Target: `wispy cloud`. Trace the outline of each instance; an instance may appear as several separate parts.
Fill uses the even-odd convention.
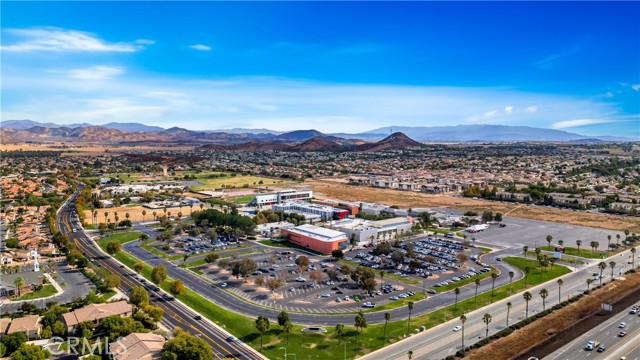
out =
[[[529,106],[524,109],[524,112],[529,113],[536,113],[538,110],[538,106]]]
[[[640,84],[635,84],[631,85],[631,88],[635,91],[640,91]]]
[[[581,50],[585,42],[583,41],[561,52],[550,55],[540,60],[535,63],[537,67],[544,70],[553,68],[556,64],[558,60],[559,60],[575,53]]]
[[[618,120],[604,119],[577,119],[573,120],[560,121],[555,123],[553,123],[551,127],[554,129],[561,129],[579,127],[600,124],[611,123],[618,122]]]
[[[210,46],[202,44],[193,44],[195,45],[190,45],[189,48],[200,51],[211,51],[212,49]]]
[[[10,39],[13,38],[21,39],[12,44],[0,46],[0,49],[4,51],[21,52],[41,51],[58,52],[134,52],[141,49],[146,45],[152,44],[153,40],[141,39],[137,40],[131,43],[124,42],[110,43],[98,38],[95,34],[80,31],[63,29],[52,27],[45,27],[43,28],[19,29],[9,29],[5,30]],[[2,42],[7,43],[7,36],[5,36]]]
[[[121,74],[125,71],[122,67],[102,66],[93,66],[93,67],[81,69],[76,69],[69,71],[69,75],[71,78],[83,80],[102,80],[111,78]]]

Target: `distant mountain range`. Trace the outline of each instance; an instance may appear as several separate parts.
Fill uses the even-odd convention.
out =
[[[84,123],[68,125],[60,125],[52,123],[41,123],[30,120],[8,120],[0,123],[0,133],[3,143],[33,141],[68,141],[113,143],[162,142],[175,142],[201,144],[215,144],[227,147],[265,149],[290,148],[279,144],[301,146],[300,151],[310,151],[305,149],[319,149],[331,147],[341,149],[373,143],[386,138],[391,134],[400,133],[406,138],[392,139],[407,146],[416,146],[417,142],[473,142],[477,141],[490,142],[596,142],[615,141],[619,142],[640,141],[639,137],[586,136],[559,130],[519,126],[491,125],[469,125],[426,127],[405,127],[401,126],[385,127],[355,134],[336,133],[332,134],[325,134],[316,130],[299,130],[288,132],[282,132],[265,129],[240,129],[196,131],[178,127],[166,129],[156,126],[150,126],[138,123],[118,123],[114,122],[98,126]],[[378,147],[385,146],[378,142]]]

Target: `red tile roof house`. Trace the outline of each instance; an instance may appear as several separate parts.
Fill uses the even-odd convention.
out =
[[[166,340],[163,336],[151,333],[133,333],[115,342],[114,342],[109,345],[109,349],[113,360],[155,360],[160,358],[160,353]]]
[[[21,332],[25,333],[30,340],[34,340],[39,338],[40,333],[42,326],[40,322],[41,318],[39,315],[29,315],[24,317],[13,319],[8,329],[7,334],[13,334],[11,333]]]
[[[62,315],[69,333],[73,332],[75,326],[80,323],[86,321],[91,321],[98,325],[100,320],[112,316],[121,316],[123,317],[132,315],[132,305],[127,303],[126,301],[120,301],[116,302],[103,304],[91,304]]]

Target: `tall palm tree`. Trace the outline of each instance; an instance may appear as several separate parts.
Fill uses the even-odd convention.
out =
[[[142,215],[142,221],[144,222],[146,214],[147,214],[146,210],[143,209],[141,213]]]
[[[97,210],[95,210],[92,212],[93,220],[93,225],[96,226],[97,220],[97,214],[98,214]]]
[[[380,289],[382,289],[384,285],[384,279],[385,273],[382,269],[379,273],[379,274],[381,281],[381,285]]]
[[[414,302],[410,301],[409,301],[407,305],[409,310],[408,321],[407,329],[407,333],[408,335],[410,330],[411,313],[414,307]]]
[[[558,279],[557,281],[558,287],[558,303],[561,303],[561,289],[563,284],[563,280],[562,279]]]
[[[564,242],[564,240],[560,239],[559,241],[558,239],[558,244],[561,246],[563,246]]]
[[[598,247],[594,244],[596,244],[596,241],[592,241],[590,242],[590,246],[592,249],[592,255],[596,254],[595,253],[595,249]]]
[[[528,319],[528,306],[529,302],[532,298],[532,294],[530,292],[526,291],[523,295],[523,297],[526,303],[526,319]]]
[[[21,295],[21,288],[25,286],[25,280],[21,277],[16,277],[14,280],[14,284],[18,293],[18,297],[22,296]]]
[[[600,285],[602,285],[603,271],[606,269],[607,265],[605,262],[600,262],[598,265],[598,266],[600,270]]]
[[[475,285],[476,285],[475,289],[474,304],[475,306],[477,303],[477,296],[478,288],[480,284],[480,280],[481,279],[477,278],[475,280]]]
[[[580,240],[576,240],[576,243],[578,251],[578,255],[580,255],[580,246],[582,245],[582,241]]]
[[[200,210],[202,211],[204,206],[205,205],[201,202],[199,205]]]
[[[611,277],[613,281],[614,279],[614,271],[616,264],[616,262],[615,261],[611,261],[609,262],[609,266],[611,269]]]
[[[492,320],[492,318],[491,314],[487,313],[486,312],[483,316],[483,322],[484,322],[486,326],[486,330],[485,337],[486,339],[488,336],[488,331],[489,331],[488,327]]]
[[[460,320],[462,324],[462,337],[461,335],[462,343],[462,348],[463,354],[465,350],[464,341],[464,329],[465,323],[467,319],[467,318],[463,313],[460,317]]]
[[[619,233],[617,234],[616,235],[616,245],[619,246],[619,242],[620,242],[621,235]]]
[[[413,360],[413,351],[411,350],[409,350],[407,354],[408,358],[408,360]]]
[[[527,287],[528,275],[531,270],[531,268],[527,266],[524,269],[525,275],[525,279],[524,288],[526,288]]]
[[[391,318],[391,313],[387,312],[386,311],[384,315],[385,321],[384,331],[383,334],[383,344],[386,340],[386,335],[387,325],[389,321]]]
[[[456,287],[454,290],[455,298],[454,311],[457,310],[457,305],[458,295],[460,294],[460,290],[459,287]]]
[[[510,309],[512,308],[512,304],[511,302],[507,302],[507,309],[506,326],[508,329],[509,325],[509,319]]]
[[[587,293],[589,292],[591,283],[593,282],[593,279],[592,278],[588,278],[586,281],[587,285]]]
[[[157,217],[157,213],[155,210],[154,212],[153,210],[152,215],[154,219],[155,222]]]
[[[125,213],[125,217],[127,221],[128,219],[129,221],[130,215],[129,213]]]
[[[546,310],[546,298],[548,297],[549,293],[547,289],[544,288],[540,290],[539,294],[541,297],[543,301],[543,311]]]
[[[547,243],[548,241],[548,246],[551,247],[551,243],[553,239],[554,238],[550,235],[547,235],[546,238]]]
[[[509,295],[511,295],[512,291],[512,286],[511,288],[512,281],[515,275],[515,272],[513,271],[509,271],[508,275],[510,279],[509,284]]]
[[[107,223],[108,219],[109,212],[104,212],[105,221],[105,225]]]
[[[495,296],[494,295],[495,281],[498,277],[498,274],[494,272],[491,273],[492,283],[492,288],[491,297]]]
[[[610,248],[610,244],[612,236],[610,235],[608,235],[607,238],[608,242],[607,249],[607,254],[609,254]]]
[[[637,250],[634,246],[633,248],[630,249],[630,251],[632,255],[632,269],[636,268],[635,267],[635,254]]]
[[[528,246],[523,246],[523,252],[525,256],[526,259],[527,257],[527,255],[529,248]]]

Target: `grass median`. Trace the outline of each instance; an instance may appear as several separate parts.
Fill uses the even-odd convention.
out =
[[[578,249],[573,247],[564,247],[564,255],[568,255],[580,257],[584,258],[599,259],[607,257],[607,253],[603,251],[593,251],[588,249],[582,248]],[[544,251],[554,252],[554,248],[551,246],[543,246],[539,248]]]

